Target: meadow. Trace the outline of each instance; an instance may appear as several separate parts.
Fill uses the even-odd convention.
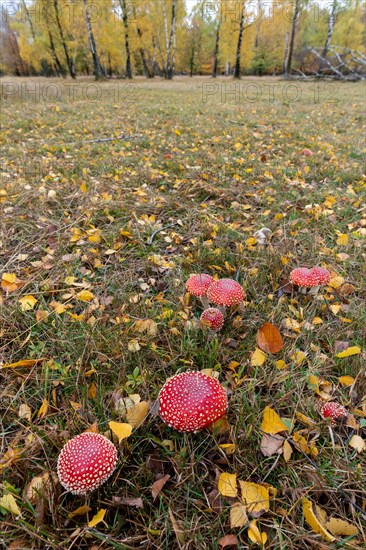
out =
[[[177,77],[171,82],[141,79],[104,81],[2,78],[1,82],[3,123],[0,198],[1,217],[0,372],[1,445],[0,450],[0,540],[6,549],[194,549],[249,548],[284,549],[364,548],[366,541],[366,449],[365,290],[366,183],[364,173],[364,89],[361,83],[244,78],[240,80]],[[156,399],[165,380],[179,371],[203,370],[217,377],[229,393],[228,417],[202,432],[182,434],[164,425],[157,412]],[[105,434],[119,446],[119,463],[110,480],[87,498],[64,492],[55,475],[58,455],[66,440],[88,429]],[[198,323],[203,306],[184,289],[189,274],[203,272],[236,279],[245,289],[244,310],[228,309],[223,330],[213,335]],[[331,273],[331,282],[316,295],[300,293],[288,283],[290,271],[298,266],[324,265]],[[230,497],[218,485],[223,472],[265,488],[270,496],[268,510],[255,514],[238,487]],[[287,428],[279,452],[266,449],[262,417],[266,408],[277,413]],[[258,350],[257,331],[266,321],[275,324],[283,339],[283,349],[275,354]],[[119,443],[108,422],[129,422],[128,410],[143,402],[151,407],[134,424],[132,435]],[[336,400],[349,410],[347,421],[332,425],[320,416],[320,407],[327,401]],[[330,538],[324,514],[352,525]],[[270,230],[264,242],[254,235],[264,227]]]

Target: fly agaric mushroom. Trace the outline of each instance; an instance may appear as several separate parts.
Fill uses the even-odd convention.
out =
[[[295,284],[300,287],[310,288],[318,285],[318,278],[316,274],[314,274],[312,270],[307,268],[297,268],[290,272],[290,280]]]
[[[223,327],[224,321],[224,317],[222,313],[219,309],[215,308],[208,308],[201,314],[200,321],[202,326],[206,326],[212,331],[219,331]]]
[[[241,304],[245,296],[244,290],[239,283],[232,279],[227,278],[223,278],[213,282],[208,289],[207,296],[210,301],[219,306],[223,306],[223,310],[225,311],[225,306],[232,306],[237,304]]]
[[[226,413],[228,406],[227,396],[225,390],[216,379],[201,372],[197,371],[189,371],[174,376],[165,383],[160,392],[158,398],[160,409],[159,413],[163,421],[171,427],[176,429],[181,432],[195,432],[208,426],[219,419]]]
[[[324,419],[330,418],[333,425],[335,425],[337,420],[348,416],[348,412],[344,406],[336,402],[328,402],[322,406],[320,413]]]
[[[101,434],[90,432],[85,432],[74,437],[65,444],[60,453],[57,464],[57,473],[60,481],[64,488],[74,494],[86,494],[96,489],[106,481],[114,471],[117,460],[117,452],[116,448],[112,442]]]
[[[330,272],[326,269],[322,267],[312,267],[311,271],[318,281],[317,285],[324,285],[328,284],[331,278],[331,276]]]
[[[186,283],[186,290],[191,294],[195,296],[200,298],[203,305],[206,309],[209,305],[207,298],[207,291],[213,281],[213,277],[207,274],[202,274],[195,274],[189,277]]]

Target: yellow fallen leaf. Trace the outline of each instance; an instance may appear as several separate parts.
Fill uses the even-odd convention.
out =
[[[86,193],[87,191],[87,187],[85,181],[82,181],[82,182],[79,188],[82,193]]]
[[[314,427],[316,423],[310,418],[303,414],[299,412],[295,412],[295,415],[298,420],[306,425],[311,426],[309,427]]]
[[[355,379],[353,377],[346,375],[338,378],[338,379],[340,383],[343,387],[351,386],[354,382]]]
[[[140,426],[145,419],[149,412],[150,408],[149,403],[145,401],[141,401],[128,409],[126,415],[128,422],[132,427],[136,428]]]
[[[358,453],[361,453],[366,447],[366,442],[361,436],[357,435],[353,435],[350,440],[348,444],[349,444],[349,446],[356,450],[357,450]]]
[[[283,449],[283,455],[285,462],[289,462],[290,459],[293,451],[291,446],[288,441],[285,440],[284,442]]]
[[[58,314],[61,314],[65,312],[66,310],[65,306],[61,303],[57,301],[53,301],[49,304],[56,310],[54,311]]]
[[[248,523],[248,518],[246,512],[246,508],[243,504],[237,503],[235,503],[230,509],[230,524],[231,528],[240,528],[244,526]]]
[[[340,234],[336,242],[339,245],[343,246],[347,246],[349,243],[349,239],[347,234]]]
[[[9,512],[17,516],[21,516],[21,512],[19,508],[13,495],[9,493],[7,493],[0,498],[0,508],[2,508]]]
[[[303,452],[314,457],[315,459],[319,453],[319,452],[314,442],[307,442],[305,438],[298,432],[293,433],[293,441],[300,447]]]
[[[276,411],[271,408],[266,406],[263,412],[263,419],[260,428],[262,431],[271,434],[275,434],[283,431],[287,431],[288,428],[286,426],[281,420],[279,416]]]
[[[327,531],[318,518],[315,513],[313,507],[313,503],[308,499],[305,496],[302,501],[303,503],[303,512],[305,520],[312,529],[314,533],[319,534],[327,541],[334,541],[335,539],[331,533]]]
[[[2,277],[1,284],[2,289],[9,293],[12,292],[16,291],[21,285],[21,281],[18,280],[16,274],[14,273],[3,273]]]
[[[39,358],[37,359],[25,359],[18,361],[14,363],[6,364],[4,364],[0,367],[3,369],[8,368],[27,367],[31,367],[38,363],[42,362],[46,360],[46,358]]]
[[[82,290],[84,291],[79,292],[76,296],[78,299],[84,302],[88,302],[92,300],[94,296],[93,293],[87,290]]]
[[[348,357],[350,356],[359,354],[361,352],[361,348],[358,346],[351,346],[353,347],[349,347],[343,351],[335,355],[335,357],[342,358]]]
[[[330,305],[329,308],[334,315],[337,315],[341,309],[341,305],[339,304],[332,304],[334,305]]]
[[[261,533],[258,528],[257,525],[257,520],[253,520],[250,524],[249,526],[248,533],[248,538],[255,544],[260,545],[264,545],[267,541],[267,534],[263,532]]]
[[[282,370],[286,368],[287,368],[287,363],[286,365],[285,361],[281,360],[277,360],[275,363],[277,369]]]
[[[236,474],[224,473],[219,475],[218,486],[218,491],[224,496],[233,497],[237,497],[237,478]]]
[[[37,302],[37,300],[34,296],[30,295],[26,295],[18,300],[21,305],[21,310],[24,311],[32,310]]]
[[[49,492],[51,489],[53,484],[57,482],[57,476],[53,473],[45,472],[40,475],[33,478],[27,485],[25,489],[25,495],[28,500],[34,505],[40,498],[49,498]]]
[[[317,317],[317,316],[313,318],[312,323],[314,325],[316,325],[323,324],[323,320],[319,317]]]
[[[270,505],[269,500],[269,496],[268,489],[261,485],[251,482],[244,482],[239,479],[239,483],[241,490],[241,497],[242,501],[246,507],[246,509],[253,517],[258,517],[264,513],[268,510]]]
[[[94,516],[88,524],[88,527],[91,528],[95,527],[98,524],[102,521],[103,521],[107,510],[105,509],[100,509]]]
[[[68,518],[71,519],[76,516],[79,515],[83,515],[90,511],[91,509],[92,508],[86,505],[84,505],[80,507],[73,511],[68,514]]]
[[[300,350],[296,350],[291,356],[291,358],[297,365],[301,365],[306,358],[306,353]]]
[[[354,525],[345,520],[340,519],[332,517],[326,523],[326,528],[335,536],[353,536],[358,534],[358,528]]]
[[[235,451],[236,449],[236,445],[232,443],[228,443],[226,444],[221,444],[219,445],[224,451],[227,456],[228,456],[232,455]]]
[[[263,365],[267,358],[267,355],[263,351],[258,348],[256,348],[251,357],[251,365],[254,366],[259,366]]]
[[[41,419],[45,417],[47,413],[49,405],[49,403],[47,399],[44,399],[40,408],[37,414],[37,417]]]
[[[345,281],[345,279],[343,277],[339,276],[334,276],[329,282],[327,286],[329,286],[332,288],[336,289],[343,285],[343,284]]]
[[[98,391],[97,392],[97,387],[95,383],[96,382],[92,382],[88,389],[88,397],[91,399],[96,399]]]
[[[141,348],[140,344],[139,344],[138,340],[134,339],[133,339],[128,342],[128,350],[132,352],[136,352],[140,350]]]
[[[116,434],[120,442],[131,435],[132,431],[132,427],[130,424],[111,421],[110,420],[109,425],[109,426],[112,431],[112,432]]]

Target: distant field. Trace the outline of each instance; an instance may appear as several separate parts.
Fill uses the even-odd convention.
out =
[[[0,368],[1,447],[0,451],[1,497],[13,496],[19,511],[3,511],[0,538],[6,548],[72,549],[127,548],[212,550],[223,548],[222,536],[235,535],[240,549],[255,547],[248,537],[248,523],[239,528],[230,524],[230,510],[238,499],[218,495],[218,478],[222,472],[237,474],[238,479],[274,487],[270,510],[258,518],[257,528],[268,537],[264,549],[364,548],[366,538],[362,511],[366,512],[366,449],[358,451],[348,444],[354,434],[366,441],[365,300],[366,237],[365,102],[363,83],[285,81],[275,78],[233,80],[179,77],[170,83],[159,79],[96,83],[92,80],[0,79],[3,133],[0,193],[1,222],[0,361],[9,368]],[[91,427],[111,437],[108,421],[126,422],[121,399],[133,394],[153,404],[164,381],[177,371],[213,369],[229,393],[228,423],[196,434],[181,434],[169,428],[152,412],[120,447],[121,457],[114,475],[86,502],[91,509],[69,519],[68,515],[85,504],[85,498],[65,493],[55,478],[33,494],[28,485],[35,478],[56,471],[57,455],[67,440]],[[224,329],[214,337],[198,326],[202,305],[184,292],[188,274],[199,272],[237,279],[246,290],[245,311],[228,310]],[[303,497],[322,507],[329,517],[343,518],[357,527],[357,535],[329,542],[304,521]],[[286,423],[293,451],[287,462],[282,454],[263,456],[261,422],[265,406],[275,410]],[[293,267],[322,265],[332,273],[332,284],[315,297],[288,290],[288,276]],[[277,325],[285,347],[275,355],[267,353],[261,365],[254,358],[257,329],[267,321]],[[354,416],[346,424],[331,427],[318,413],[327,399],[339,401]],[[153,501],[151,485],[164,474],[171,475],[157,498]],[[253,236],[262,227],[271,229],[271,237],[263,246]],[[107,510],[102,523],[86,526],[99,509]],[[362,348],[347,358],[335,356],[348,347]],[[23,359],[41,360],[24,366],[10,366]]]

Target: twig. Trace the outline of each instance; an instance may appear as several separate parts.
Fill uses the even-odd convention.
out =
[[[245,126],[246,124],[246,123],[238,121],[231,120],[227,121],[234,124],[242,125]]]
[[[131,139],[144,136],[142,135],[144,134],[137,134],[131,135],[121,134],[118,136],[106,138],[101,138],[90,140],[80,142],[81,145],[91,143],[103,143],[118,140]],[[79,142],[75,142],[71,143],[66,144],[68,145],[72,144],[76,144]]]
[[[174,223],[167,225],[156,230],[153,233],[148,240],[146,244],[149,245],[150,245],[153,243],[155,236],[166,229],[170,228],[178,224],[175,221]]]

